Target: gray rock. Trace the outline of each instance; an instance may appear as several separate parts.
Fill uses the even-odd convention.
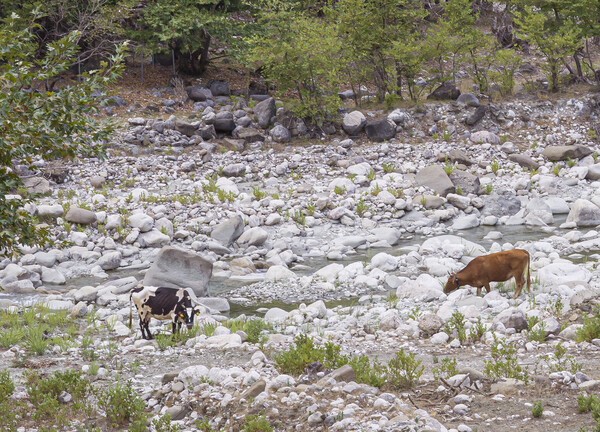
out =
[[[276,113],[276,108],[275,101],[272,97],[258,103],[253,109],[253,111],[257,119],[259,126],[263,128],[267,128],[271,121],[272,117],[274,117]]]
[[[272,137],[275,142],[284,143],[290,141],[291,137],[291,133],[290,132],[287,128],[282,125],[277,125],[269,131],[269,135]]]
[[[94,175],[90,180],[90,182],[91,186],[97,189],[101,189],[102,187],[106,182],[106,177],[99,175]]]
[[[525,382],[512,378],[507,378],[503,381],[498,382],[491,384],[491,392],[495,394],[510,394],[515,392],[525,387]]]
[[[493,144],[497,145],[498,144],[502,144],[500,138],[495,134],[491,132],[487,131],[479,131],[471,134],[470,138],[471,142],[478,144],[487,143]]]
[[[153,228],[154,224],[154,219],[151,217],[143,213],[137,213],[129,216],[129,225],[133,228],[138,228],[142,232],[148,232]]]
[[[368,138],[373,141],[379,142],[388,140],[395,137],[396,133],[396,127],[395,123],[385,118],[382,119],[374,120],[367,122],[366,127],[365,127]]]
[[[89,210],[84,209],[77,207],[71,207],[67,213],[65,219],[70,222],[85,225],[89,225],[95,223],[97,220],[96,214]]]
[[[194,102],[203,102],[207,100],[207,89],[203,87],[199,86],[191,86],[186,88],[186,91],[190,100]]]
[[[242,177],[246,172],[246,165],[241,163],[237,163],[235,164],[231,164],[224,167],[222,172],[225,177]]]
[[[456,169],[449,175],[449,179],[456,188],[460,187],[463,194],[478,194],[480,189],[480,182],[479,178],[475,175],[469,172]]]
[[[348,364],[347,364],[335,370],[331,373],[330,377],[334,379],[338,382],[349,382],[355,380],[355,373],[352,367]]]
[[[231,93],[230,88],[227,82],[222,80],[212,80],[208,82],[208,87],[214,96],[230,96]]]
[[[509,192],[505,191],[500,194],[495,192],[484,197],[484,206],[482,212],[483,215],[492,215],[497,217],[506,216],[511,216],[517,213],[521,207],[521,201]]]
[[[449,194],[445,197],[449,203],[462,210],[465,210],[470,204],[470,200],[468,197],[460,195],[454,194]]]
[[[456,100],[459,103],[461,103],[471,107],[478,107],[480,106],[480,102],[476,95],[472,93],[461,93]]]
[[[446,196],[449,193],[454,193],[455,188],[452,182],[442,167],[438,165],[432,165],[424,168],[419,171],[416,176],[416,182],[420,185],[428,187],[432,189],[442,196]]]
[[[66,278],[59,270],[50,268],[42,267],[42,271],[41,278],[42,282],[50,284],[62,285],[66,283]]]
[[[524,154],[517,153],[513,153],[508,156],[508,159],[519,164],[520,166],[531,169],[537,169],[539,168],[539,164],[530,157]]]
[[[49,181],[42,177],[33,176],[35,177],[27,177],[22,179],[23,185],[27,190],[31,194],[47,194],[50,192],[50,188]]]
[[[120,266],[121,258],[121,252],[115,251],[104,254],[101,258],[98,259],[97,264],[104,270],[112,270],[117,268]]]
[[[588,167],[588,171],[585,177],[586,179],[591,180],[596,180],[600,179],[600,164],[595,164]]]
[[[242,234],[244,227],[244,222],[241,216],[238,215],[234,217],[223,222],[219,224],[214,227],[211,233],[211,238],[215,239],[225,246],[229,246],[238,239],[238,237]]]
[[[528,328],[528,322],[525,315],[523,311],[514,307],[511,307],[499,313],[494,319],[494,323],[501,323],[507,328],[513,328],[518,331]]]
[[[573,204],[568,215],[566,222],[575,222],[579,227],[596,226],[600,224],[600,208],[588,200],[582,199],[577,199]]]
[[[459,89],[455,86],[453,82],[449,81],[446,81],[434,90],[431,94],[427,96],[427,99],[436,100],[455,100],[459,97],[461,93]]]
[[[240,398],[247,400],[254,398],[255,398],[260,394],[265,391],[266,385],[266,383],[264,379],[260,379],[252,384],[250,387],[241,394]]]
[[[144,281],[144,286],[160,286],[176,288],[191,288],[197,297],[206,297],[208,292],[208,282],[212,274],[212,264],[200,256],[193,253],[169,246],[165,246],[160,251],[151,267],[145,274]]]
[[[176,119],[174,123],[175,130],[176,130],[186,136],[190,137],[194,136],[197,130],[197,125],[192,124],[178,119]]]
[[[361,111],[355,110],[345,115],[342,122],[342,128],[347,134],[351,136],[355,136],[359,134],[366,125],[367,121],[364,115]]]
[[[479,226],[479,218],[474,214],[470,214],[468,215],[462,216],[455,219],[451,227],[455,230],[462,230],[474,228]]]
[[[419,321],[418,328],[427,336],[431,336],[437,333],[441,329],[445,322],[437,315],[432,313],[426,313]]]
[[[38,215],[41,219],[45,217],[56,218],[62,216],[64,212],[63,206],[59,204],[53,205],[40,205],[37,207],[38,211]]]
[[[152,229],[151,231],[140,233],[136,240],[140,245],[142,247],[161,247],[165,246],[169,244],[171,240],[169,236],[164,234],[156,229]]]
[[[259,246],[263,245],[268,238],[268,232],[262,228],[258,227],[253,227],[246,231],[241,234],[237,240],[237,243],[246,247],[251,246]]]
[[[213,124],[214,128],[217,132],[221,132],[228,133],[232,132],[236,127],[235,120],[234,122],[233,114],[229,112],[220,112],[216,117]]]
[[[477,107],[473,113],[469,116],[466,118],[465,123],[469,126],[473,126],[479,122],[484,117],[487,112],[487,107],[483,105],[478,107]]]
[[[569,145],[567,146],[549,146],[544,149],[542,153],[542,156],[551,161],[564,161],[568,159],[580,159],[592,153],[592,151],[589,147],[581,145]]]
[[[463,150],[457,149],[452,149],[448,154],[448,160],[449,158],[452,162],[459,163],[463,164],[467,166],[470,166],[474,163],[471,160]]]
[[[253,128],[246,127],[246,128],[237,129],[237,132],[235,132],[236,138],[244,140],[247,143],[261,142],[265,140],[265,138],[257,129]]]

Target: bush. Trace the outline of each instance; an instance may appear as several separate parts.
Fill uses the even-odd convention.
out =
[[[541,401],[537,400],[532,407],[532,414],[534,418],[541,418],[544,410],[544,408]]]
[[[494,340],[492,344],[491,351],[492,361],[484,360],[485,366],[484,371],[487,376],[494,378],[513,378],[521,380],[527,383],[529,380],[528,370],[519,365],[517,360],[516,349],[512,343],[503,339],[498,339],[494,334]]]
[[[447,379],[453,376],[458,374],[457,366],[457,362],[456,358],[451,358],[447,357],[442,360],[441,365],[433,369],[432,371],[434,378],[438,379],[441,378]]]
[[[340,354],[341,347],[331,342],[327,342],[324,347],[315,347],[314,339],[304,334],[301,334],[295,337],[294,342],[295,346],[274,356],[274,360],[279,369],[284,373],[299,375],[303,373],[305,369],[309,364],[317,361],[323,363],[324,367],[330,369],[335,369],[348,363],[348,358]]]
[[[244,425],[242,429],[243,432],[273,432],[273,429],[268,420],[265,416],[261,415],[249,415],[246,416]]]
[[[366,355],[362,355],[358,357],[354,356],[349,362],[349,364],[353,369],[355,373],[355,382],[360,383],[365,383],[371,386],[379,388],[385,384],[387,377],[387,369],[385,365],[382,365],[376,358],[372,363]]]
[[[421,364],[422,362],[415,359],[415,355],[411,353],[406,354],[403,347],[399,352],[397,352],[395,357],[388,362],[387,369],[387,380],[394,388],[401,389],[408,389],[414,387],[423,373],[424,368]]]
[[[576,336],[575,340],[578,342],[582,342],[584,341],[591,342],[592,340],[600,337],[600,308],[596,307],[593,316],[584,315],[584,321],[583,326],[576,331]]]
[[[248,342],[253,343],[264,344],[266,341],[266,336],[263,332],[263,330],[269,330],[273,327],[261,319],[251,319],[244,323],[243,327],[243,331],[246,333]]]
[[[15,388],[14,382],[12,379],[8,370],[4,369],[0,374],[0,403],[7,401],[13,393]]]
[[[133,388],[130,380],[124,385],[118,382],[113,385],[109,385],[107,389],[99,392],[98,397],[98,406],[105,411],[107,419],[114,428],[129,421],[135,424],[146,423],[146,417],[144,412],[145,404],[143,400],[138,396],[137,392]]]

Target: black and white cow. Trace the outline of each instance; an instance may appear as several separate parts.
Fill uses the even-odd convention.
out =
[[[195,309],[189,292],[183,289],[147,286],[149,287],[142,287],[134,288],[130,295],[130,314],[129,325],[131,329],[132,317],[132,310],[131,301],[133,300],[139,315],[139,323],[143,339],[154,339],[148,327],[151,317],[160,320],[172,319],[172,330],[174,334],[181,329],[182,324],[185,324],[189,330],[193,327],[194,316],[200,313],[198,309]]]

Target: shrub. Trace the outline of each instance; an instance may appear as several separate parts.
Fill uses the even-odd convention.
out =
[[[171,414],[167,413],[167,414],[153,420],[152,423],[156,432],[180,432],[180,425],[171,423],[172,418]]]
[[[354,356],[349,362],[349,364],[353,369],[355,373],[355,382],[360,383],[365,383],[371,386],[379,388],[385,384],[387,376],[386,366],[382,365],[376,358],[372,363],[366,355],[362,355],[358,357]]]
[[[576,331],[576,336],[575,340],[578,342],[582,342],[585,341],[590,342],[594,339],[600,337],[600,308],[596,307],[592,316],[584,315],[583,320],[584,318],[583,326]]]
[[[447,323],[444,330],[450,337],[454,329],[456,330],[458,338],[462,345],[466,340],[465,318],[463,314],[457,311],[455,311],[452,315],[450,319]]]
[[[273,429],[268,420],[264,415],[248,415],[245,419],[244,425],[242,429],[243,432],[273,432]]]
[[[349,362],[348,358],[340,354],[341,347],[331,342],[327,342],[324,347],[315,347],[314,339],[304,334],[300,334],[294,338],[294,347],[288,349],[274,356],[274,360],[279,369],[284,373],[289,373],[299,375],[303,373],[305,369],[309,364],[317,361],[322,363],[327,369],[335,369]]]
[[[144,411],[145,405],[143,400],[138,396],[137,392],[133,388],[130,380],[124,385],[118,382],[113,385],[109,385],[107,389],[100,391],[98,395],[98,406],[105,411],[107,419],[114,428],[127,422],[138,423],[145,423],[146,419]]]
[[[47,336],[47,330],[45,326],[41,325],[27,327],[26,334],[25,344],[26,348],[30,353],[38,355],[42,355],[47,348],[49,343]]]
[[[394,388],[401,389],[408,389],[413,387],[417,383],[425,368],[421,364],[422,362],[415,359],[415,355],[411,353],[406,354],[403,347],[398,353],[397,352],[395,357],[388,362],[387,371],[387,380]]]
[[[363,217],[368,210],[369,210],[369,206],[366,204],[364,202],[362,198],[360,198],[357,203],[356,206],[356,212],[359,217]]]
[[[440,365],[432,370],[434,378],[437,379],[442,378],[447,379],[453,376],[458,374],[457,366],[457,362],[456,358],[451,358],[447,357],[442,360]]]
[[[252,343],[265,344],[267,336],[262,332],[265,330],[269,330],[273,327],[261,319],[252,319],[245,322],[242,330],[246,333],[248,342]]]
[[[541,418],[544,410],[544,408],[541,401],[537,400],[532,407],[532,414],[534,418]]]
[[[469,329],[469,338],[472,343],[480,340],[484,336],[486,331],[486,327],[485,326],[481,320],[481,318],[479,318],[477,322]]]
[[[8,400],[13,393],[15,388],[14,382],[12,379],[8,370],[4,368],[4,370],[0,372],[0,403],[3,403]]]
[[[513,378],[521,380],[527,383],[529,379],[528,369],[519,365],[517,360],[516,349],[512,343],[503,339],[498,339],[494,334],[494,340],[492,344],[491,351],[492,361],[484,360],[484,371],[487,376],[494,378]]]

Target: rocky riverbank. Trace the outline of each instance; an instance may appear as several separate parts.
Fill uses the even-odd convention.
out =
[[[600,207],[596,99],[590,98],[481,105],[474,95],[460,97],[458,101],[383,112],[347,113],[317,136],[268,97],[250,108],[242,97],[234,100],[204,93],[185,116],[165,102],[162,116],[131,116],[109,148],[108,160],[84,159],[49,168],[49,180],[30,172],[26,181],[29,191],[42,194],[27,210],[50,229],[53,246],[45,249],[23,248],[19,257],[0,262],[0,306],[7,310],[20,309],[21,302],[40,301],[53,310],[68,310],[86,330],[90,314],[106,325],[93,333],[92,347],[100,352],[113,343],[98,382],[107,384],[117,373],[131,378],[151,415],[170,411],[186,431],[197,428],[196,420],[204,418],[217,429],[240,430],[247,414],[264,415],[279,430],[512,430],[506,420],[527,422],[528,430],[573,430],[592,421],[576,414],[575,397],[581,389],[596,390],[596,343],[574,341],[585,312],[591,313],[597,301]],[[319,343],[335,342],[344,354],[389,360],[402,348],[415,355],[425,368],[414,389],[402,389],[354,382],[354,375],[346,370],[331,376],[325,369],[302,377],[283,374],[273,356],[293,345],[294,337],[305,332]],[[162,348],[127,327],[130,288],[160,278],[175,286],[190,286],[205,306],[199,322],[215,327],[176,346]],[[469,287],[447,295],[441,290],[449,272],[461,269],[473,257],[516,247],[528,250],[532,258],[533,293],[511,300],[514,283],[501,284],[481,299]],[[499,383],[483,371],[498,337],[513,344],[517,362],[529,368],[530,382],[525,388],[522,380]],[[261,343],[247,341],[248,335],[225,320],[232,304],[253,308],[269,326]],[[90,371],[81,334],[66,352],[51,347],[37,360],[51,362],[50,370],[65,366]],[[15,361],[28,353],[24,343],[0,349],[1,367],[10,367],[22,385]],[[433,375],[442,357],[457,358],[457,372],[443,382]],[[531,403],[546,398],[549,408],[542,419],[531,419]],[[477,341],[461,336],[456,313],[461,314],[464,332],[479,331]],[[217,299],[206,287],[211,274],[223,293]],[[287,310],[261,307],[274,302],[295,304]],[[347,304],[327,307],[324,302],[344,299]],[[572,356],[581,368],[566,363],[564,356]],[[558,341],[568,354],[556,357]],[[118,362],[140,366],[117,370]],[[516,408],[510,395],[526,404]],[[160,254],[175,247],[169,260]],[[27,399],[23,387],[14,397]]]

